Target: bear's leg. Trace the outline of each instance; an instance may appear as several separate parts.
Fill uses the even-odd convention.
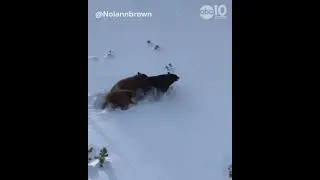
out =
[[[158,88],[160,89],[156,89],[155,96],[155,100],[158,101],[161,99],[168,89],[169,88]]]
[[[128,108],[128,106],[121,106],[120,109],[123,110],[127,110]]]
[[[132,104],[137,104],[137,102],[135,102],[131,99],[128,101]]]
[[[102,105],[101,109],[105,109],[107,105],[107,103],[105,101]]]
[[[161,87],[161,91],[164,93],[166,93],[168,91],[169,87],[163,87],[162,89]]]
[[[115,109],[119,106],[117,105],[112,103],[111,105],[111,109]]]
[[[154,88],[152,94],[153,101],[157,101],[161,98],[160,97],[162,93],[161,90],[162,89]]]
[[[135,100],[141,100],[143,96],[143,90],[141,89],[137,89],[136,91]],[[132,103],[131,101],[130,103]]]

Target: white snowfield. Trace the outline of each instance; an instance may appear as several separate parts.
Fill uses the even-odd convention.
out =
[[[88,98],[88,143],[97,150],[106,145],[110,156],[103,168],[88,166],[88,179],[119,180],[228,180],[228,167],[232,159],[232,22],[232,0],[109,0],[88,0],[88,22],[88,73],[88,90],[91,94]],[[97,109],[105,92],[110,90],[113,85],[120,79],[134,75],[138,72],[144,73],[150,76],[166,73],[165,67],[171,63],[180,79],[173,84],[173,91],[158,102],[143,101],[125,111],[119,110],[108,112]],[[227,8],[227,19],[219,20],[211,19],[205,20],[200,17],[200,6],[205,5],[225,4]],[[139,12],[152,12],[152,18],[104,18],[96,19],[94,14],[98,11]],[[105,56],[110,50],[114,53],[111,58]],[[154,45],[159,45],[160,49],[154,50]],[[147,40],[153,42],[148,44]]]

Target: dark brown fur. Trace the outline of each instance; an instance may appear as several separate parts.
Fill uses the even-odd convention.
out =
[[[141,87],[141,83],[142,83],[144,79],[148,77],[146,74],[141,74],[143,73],[138,72],[138,74],[134,76],[123,79],[119,81],[111,88],[110,92],[121,89],[136,91]]]
[[[136,93],[134,91],[130,90],[115,90],[113,91],[108,93],[105,97],[104,104],[103,102],[102,109],[104,109],[110,105],[112,109],[118,108],[118,107],[124,110],[128,109],[130,103],[131,104],[136,104],[130,99],[134,98]]]
[[[145,78],[143,88],[146,90],[150,90],[151,88],[155,88],[159,91],[163,93],[167,92],[169,88],[174,82],[178,81],[180,77],[175,74],[169,73],[169,72],[166,74],[164,74],[156,76],[152,76]]]

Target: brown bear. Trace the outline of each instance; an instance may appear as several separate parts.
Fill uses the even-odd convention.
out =
[[[107,93],[107,95],[105,97],[104,102],[102,106],[102,109],[104,109],[108,107],[110,107],[113,109],[120,107],[123,111],[124,110],[128,109],[130,103],[131,104],[137,104],[131,100],[135,98],[135,91],[129,90],[114,90],[114,91]]]
[[[137,91],[141,86],[142,80],[143,80],[148,77],[147,75],[142,73],[138,72],[138,74],[134,76],[123,79],[119,81],[111,88],[110,92],[121,89]]]
[[[180,79],[180,77],[175,74],[168,72],[169,73],[155,76],[150,76],[144,79],[144,82],[142,86],[141,86],[144,91],[146,92],[150,92],[151,89],[156,89],[159,96],[159,93],[163,93],[162,94],[167,92],[169,88],[172,84]]]

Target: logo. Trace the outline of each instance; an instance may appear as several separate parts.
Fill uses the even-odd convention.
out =
[[[227,11],[227,7],[224,5],[214,5],[213,7],[209,5],[203,5],[200,9],[200,15],[202,18],[206,20],[214,18],[215,19],[227,19],[227,15],[226,17]]]

